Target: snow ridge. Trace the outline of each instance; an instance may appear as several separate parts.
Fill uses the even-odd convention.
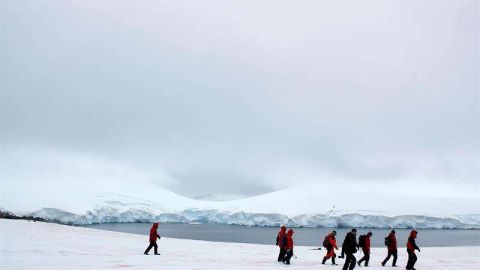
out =
[[[66,224],[81,225],[103,223],[136,222],[188,223],[195,224],[213,223],[249,226],[278,226],[285,223],[290,227],[345,227],[368,228],[408,228],[431,229],[480,229],[480,215],[465,215],[442,218],[419,215],[402,215],[390,217],[379,215],[368,215],[356,213],[344,214],[339,215],[330,213],[324,214],[305,214],[290,217],[286,215],[273,213],[258,213],[221,211],[213,209],[187,209],[177,212],[165,212],[157,214],[144,209],[123,209],[110,206],[103,206],[88,211],[83,215],[76,214],[53,208],[43,208],[30,214],[34,217],[38,217],[57,222]]]

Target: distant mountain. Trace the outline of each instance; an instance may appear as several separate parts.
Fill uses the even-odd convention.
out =
[[[209,222],[244,225],[275,226],[284,223],[291,226],[320,227],[390,227],[405,228],[409,227],[426,228],[480,228],[480,213],[477,197],[454,193],[450,196],[441,193],[421,194],[416,194],[414,189],[398,192],[395,187],[379,184],[370,186],[366,185],[359,186],[338,184],[334,186],[319,185],[299,187],[232,201],[205,201],[189,199],[167,190],[153,183],[120,182],[106,184],[78,183],[66,186],[59,185],[53,190],[40,191],[9,187],[10,193],[0,198],[0,207],[4,210],[20,216],[24,215],[43,218],[58,222],[74,224],[84,224],[110,222],[147,222],[154,221],[184,223],[205,223]]]

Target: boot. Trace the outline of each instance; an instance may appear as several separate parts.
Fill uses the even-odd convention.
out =
[[[326,264],[325,263],[327,259],[324,257],[322,261],[322,264]]]
[[[335,262],[335,257],[332,257],[332,265],[337,265]]]

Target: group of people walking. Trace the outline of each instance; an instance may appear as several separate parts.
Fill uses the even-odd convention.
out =
[[[345,235],[341,248],[341,255],[338,257],[345,259],[343,270],[351,270],[355,268],[357,264],[361,267],[364,262],[364,266],[368,266],[370,259],[370,252],[372,231],[364,235],[360,235],[357,243],[357,230],[353,229]],[[276,237],[276,244],[279,248],[278,261],[286,264],[290,264],[291,258],[295,256],[294,253],[293,229],[287,230],[286,226],[282,225]],[[323,246],[326,250],[326,255],[323,257],[322,264],[324,264],[330,259],[333,265],[337,265],[335,260],[336,256],[335,250],[338,250],[336,238],[337,232],[332,230],[324,239]],[[407,244],[408,261],[406,267],[407,270],[415,270],[414,266],[417,260],[415,250],[421,251],[415,241],[418,233],[416,230],[412,230],[408,239]],[[387,246],[388,254],[381,264],[385,266],[392,256],[393,258],[392,266],[396,267],[398,252],[395,231],[393,229],[385,239],[385,245]],[[157,239],[161,238],[157,231],[159,223],[154,223],[150,229],[149,240],[149,245],[143,254],[148,255],[150,250],[154,247],[154,254],[159,256],[158,250]],[[353,255],[361,248],[364,256],[357,262],[356,257]]]
[[[345,259],[343,270],[351,270],[355,268],[357,264],[361,267],[364,262],[364,266],[368,266],[370,261],[370,252],[372,231],[364,235],[360,235],[357,242],[357,230],[353,229],[345,235],[341,248],[341,254],[339,258]],[[280,230],[277,235],[276,243],[280,250],[278,257],[278,261],[286,264],[290,264],[290,259],[294,256],[293,249],[294,245],[293,238],[293,230],[289,228],[288,233],[286,226],[282,225]],[[335,250],[338,250],[336,238],[337,232],[332,230],[324,239],[323,246],[326,250],[326,255],[323,257],[322,264],[325,264],[330,259],[333,265],[337,265],[336,260],[336,255]],[[385,239],[385,243],[388,252],[387,257],[381,262],[382,266],[385,266],[392,256],[393,258],[392,266],[396,267],[398,254],[395,230],[392,230]],[[421,251],[415,242],[418,231],[412,230],[408,239],[407,244],[408,261],[406,267],[407,270],[415,270],[414,266],[417,260],[415,250]],[[360,248],[363,253],[363,257],[358,262],[354,255]]]

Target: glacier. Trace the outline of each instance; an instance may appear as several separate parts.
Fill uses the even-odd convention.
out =
[[[437,186],[429,188],[430,194],[416,193],[415,189],[402,192],[403,188],[377,183],[370,185],[341,185],[342,189],[328,190],[324,184],[292,188],[252,197],[228,201],[204,201],[191,199],[169,191],[152,182],[136,180],[132,182],[124,181],[111,183],[88,181],[64,183],[50,183],[48,187],[39,182],[37,188],[26,188],[18,182],[3,182],[0,200],[0,209],[21,216],[32,216],[64,224],[83,225],[100,223],[135,222],[191,223],[189,224],[212,223],[251,226],[278,226],[283,223],[291,227],[342,227],[373,228],[480,229],[480,211],[477,191],[441,192],[449,189]],[[27,182],[32,186],[38,183]]]
[[[248,226],[278,226],[285,224],[290,227],[315,227],[364,228],[407,228],[430,229],[480,229],[480,215],[458,216],[443,218],[415,215],[403,215],[390,217],[378,215],[346,214],[341,215],[323,214],[304,214],[290,217],[282,214],[266,213],[233,212],[210,209],[188,209],[178,212],[166,212],[157,214],[140,209],[134,209],[122,210],[108,205],[87,211],[84,215],[76,214],[53,208],[43,208],[30,214],[31,216],[45,219],[54,222],[73,225],[83,225],[103,223],[142,222],[180,223],[197,224],[211,223]]]

